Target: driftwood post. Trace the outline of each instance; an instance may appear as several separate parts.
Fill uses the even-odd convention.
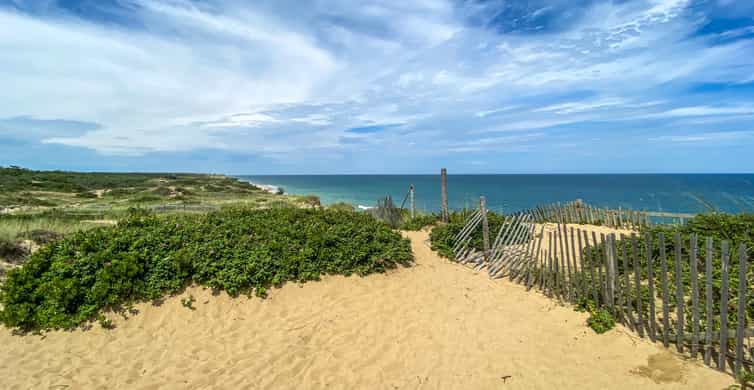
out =
[[[480,210],[482,217],[483,241],[484,251],[484,255],[485,261],[489,261],[490,249],[489,232],[489,228],[487,215],[486,204],[486,200],[484,196],[480,196]]]
[[[442,218],[443,222],[447,223],[449,218],[448,202],[447,185],[447,172],[446,168],[441,168],[441,196]]]

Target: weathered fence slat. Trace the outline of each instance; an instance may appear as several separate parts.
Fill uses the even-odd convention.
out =
[[[636,308],[638,315],[637,329],[640,337],[644,338],[644,320],[643,316],[644,314],[642,305],[641,282],[641,276],[638,251],[639,253],[638,241],[636,236],[632,234],[632,250],[633,254],[632,258],[633,262],[633,267],[636,289]],[[629,272],[626,268],[625,272]]]
[[[587,275],[585,265],[581,230],[577,228],[576,233],[577,231],[577,240],[579,253],[580,265],[580,273],[582,276],[582,298],[587,301],[588,297],[588,286]]]
[[[454,234],[453,240],[456,241],[460,238],[473,220],[479,215],[479,211],[475,209],[475,212],[468,218],[466,223],[462,229],[455,235]]]
[[[593,297],[595,306],[600,306],[601,282],[601,269],[599,265],[599,258],[595,255],[594,251],[589,251],[590,267],[592,281],[593,293]],[[592,248],[598,248],[599,246],[596,236],[596,232],[592,231],[592,241],[593,243]],[[599,272],[594,271],[596,266],[598,268]],[[588,242],[588,236],[585,230],[585,234]]]
[[[678,352],[682,353],[684,349],[683,341],[684,329],[684,304],[685,296],[683,286],[683,278],[681,261],[682,253],[682,241],[680,233],[675,233],[675,269],[674,273],[676,292],[676,320],[677,324],[676,328],[676,345]]]
[[[656,341],[656,317],[654,282],[654,262],[652,248],[652,237],[648,232],[645,236],[646,251],[647,269],[647,282],[649,301],[649,330],[650,339],[654,342]]]
[[[699,347],[699,302],[698,279],[698,251],[697,253],[698,246],[697,242],[698,238],[696,234],[692,234],[690,241],[691,250],[690,253],[690,274],[692,309],[692,330],[691,353],[692,358],[696,358]]]
[[[577,302],[578,292],[581,286],[581,278],[577,276],[581,274],[579,271],[581,269],[577,267],[576,253],[575,249],[575,245],[574,228],[570,226],[570,246],[573,264],[572,266],[574,271],[574,275],[576,276],[575,282],[573,286],[576,292],[574,294],[574,302]]]
[[[713,349],[712,341],[713,315],[713,302],[712,279],[713,244],[713,239],[709,237],[706,238],[705,275],[705,293],[706,297],[705,304],[705,342],[704,363],[707,365],[711,365],[711,357]]]
[[[566,267],[563,276],[565,280],[566,276],[568,280],[566,284],[566,288],[569,302],[574,302],[573,285],[573,275],[570,262],[570,257],[568,249],[568,239],[566,227],[565,225],[560,225],[558,230],[562,230],[562,238],[560,242],[561,256],[564,262]]]
[[[548,295],[553,296],[552,276],[553,266],[552,251],[554,244],[554,235],[552,231],[548,231],[548,245],[547,268],[546,277],[544,278],[545,282],[545,290],[550,294]]]
[[[489,227],[486,206],[486,200],[484,196],[481,196],[479,205],[482,216],[482,224],[483,240],[484,260],[489,261],[490,252],[490,248]]]
[[[539,269],[540,265],[540,260],[541,256],[540,255],[541,243],[544,238],[544,224],[540,227],[540,232],[538,236],[536,248],[534,258],[532,259],[532,263],[535,271]],[[527,289],[532,289],[532,284],[534,279],[532,279],[530,274],[530,278],[527,282]]]
[[[624,323],[632,329],[635,329],[636,323],[633,314],[633,306],[630,297],[630,289],[631,287],[628,269],[628,257],[626,236],[621,233],[621,254],[623,274],[623,286],[620,290],[621,298],[618,305],[623,309]]]
[[[608,238],[606,265],[607,265],[608,285],[609,305],[614,313],[616,311],[616,301],[615,297],[616,293],[616,277],[617,273],[616,244],[615,234],[611,233]]]
[[[736,353],[734,371],[737,374],[741,373],[744,356],[743,357],[744,343],[744,333],[746,322],[746,303],[747,296],[746,292],[747,288],[747,262],[746,245],[741,242],[739,249],[739,276],[737,317],[736,338]]]
[[[667,260],[665,250],[664,234],[660,233],[658,237],[659,241],[661,268],[662,301],[663,318],[662,321],[662,328],[663,345],[668,348],[669,342],[669,333],[670,329],[669,316],[669,297],[667,273]]]
[[[720,311],[720,334],[719,343],[720,351],[718,361],[718,367],[720,371],[725,371],[726,363],[726,357],[728,349],[727,307],[728,305],[728,284],[729,249],[729,245],[728,241],[722,241],[722,251],[721,288]]]
[[[599,283],[601,295],[602,302],[607,305],[609,301],[607,294],[607,278],[603,274],[603,265],[606,264],[607,255],[606,238],[604,233],[600,233],[600,243],[599,245],[602,249],[602,255],[598,257],[598,271]]]

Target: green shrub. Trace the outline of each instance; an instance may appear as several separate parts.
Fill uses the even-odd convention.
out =
[[[107,329],[113,329],[114,325],[111,320],[104,316],[104,315],[101,314],[97,316],[97,321],[102,328]]]
[[[606,332],[615,327],[615,319],[611,313],[607,309],[603,308],[597,309],[596,310],[592,308],[590,311],[590,315],[587,321],[588,326],[592,328],[596,333],[601,334]]]
[[[315,280],[324,274],[364,275],[375,272],[382,272],[399,264],[408,265],[413,259],[408,240],[366,214],[323,210],[280,208],[263,210],[227,209],[215,213],[159,216],[136,211],[115,226],[98,228],[72,234],[37,251],[24,266],[9,272],[7,280],[0,288],[0,321],[7,326],[24,329],[71,328],[93,318],[104,308],[121,306],[135,301],[155,299],[181,291],[189,282],[227,291],[231,296],[256,290],[258,295],[264,295],[267,288],[287,282]]]
[[[194,309],[193,304],[195,301],[195,297],[194,299],[193,295],[190,295],[186,298],[182,298],[181,301],[182,306],[191,310],[195,310],[195,307]]]

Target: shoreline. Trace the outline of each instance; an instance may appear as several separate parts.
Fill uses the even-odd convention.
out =
[[[282,187],[274,185],[257,183],[247,179],[236,177],[237,179],[248,183],[266,192],[277,195],[290,195],[286,193]]]

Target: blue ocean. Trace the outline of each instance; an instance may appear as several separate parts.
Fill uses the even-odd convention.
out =
[[[454,209],[477,207],[480,195],[485,195],[489,209],[499,212],[509,212],[521,210],[540,204],[571,201],[579,198],[593,206],[651,211],[694,213],[713,211],[736,212],[754,212],[754,174],[548,174],[454,175],[448,174],[449,208]],[[378,199],[390,195],[398,206],[404,198],[410,185],[414,184],[417,208],[426,211],[438,211],[440,207],[440,179],[439,175],[311,175],[239,176],[239,178],[258,184],[272,185],[283,188],[286,193],[319,196],[323,204],[342,202],[365,206],[374,206]]]

